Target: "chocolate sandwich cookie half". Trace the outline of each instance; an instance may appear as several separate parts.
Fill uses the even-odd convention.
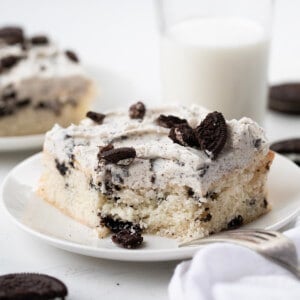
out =
[[[285,83],[271,86],[269,92],[269,103],[268,105],[271,110],[273,110],[284,113],[293,114],[300,114],[300,83]]]
[[[299,166],[300,166],[300,138],[296,138],[294,139],[290,139],[276,142],[272,144],[270,148],[274,151],[286,156],[292,160]]]
[[[34,273],[17,273],[13,274],[9,274],[0,276],[0,300],[44,300],[65,299],[68,293],[67,288],[61,281],[53,277],[47,275]]]

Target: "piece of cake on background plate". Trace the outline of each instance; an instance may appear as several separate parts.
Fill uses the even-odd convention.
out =
[[[56,123],[67,126],[73,123],[77,123],[82,119],[89,108],[94,92],[94,88],[92,82],[86,74],[78,59],[77,55],[72,51],[61,51],[47,36],[39,35],[29,37],[25,35],[22,28],[18,27],[4,27],[0,29],[0,136],[15,136],[42,133],[47,131]]]
[[[198,237],[202,237],[226,229],[232,229],[256,219],[270,209],[267,199],[266,180],[274,154],[270,150],[263,131],[255,122],[248,118],[226,121],[221,113],[208,111],[200,106],[185,107],[181,106],[152,108],[147,109],[143,103],[139,102],[131,106],[129,110],[105,113],[88,112],[88,117],[77,126],[73,125],[67,128],[56,126],[47,133],[43,153],[43,170],[38,192],[41,197],[69,216],[92,228],[96,228],[101,238],[113,231],[113,240],[127,248],[138,247],[142,241],[141,232],[148,233],[183,241]]]

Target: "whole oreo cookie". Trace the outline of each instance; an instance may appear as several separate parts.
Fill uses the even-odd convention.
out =
[[[292,160],[299,166],[300,166],[300,138],[294,138],[296,139],[291,139],[280,141],[274,143],[270,145],[271,150],[286,156]]]
[[[32,273],[17,273],[15,274],[9,274],[0,276],[0,300],[48,300],[56,298],[65,299],[68,293],[66,286],[59,280],[53,277],[47,275]]]
[[[274,85],[270,87],[269,96],[269,108],[272,110],[290,114],[300,114],[300,83],[286,83],[284,84]]]

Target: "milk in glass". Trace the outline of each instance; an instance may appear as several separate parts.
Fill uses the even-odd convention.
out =
[[[256,22],[246,19],[229,17],[231,18],[205,18],[189,19],[171,26],[162,38],[162,54],[161,58],[162,70],[162,87],[164,100],[186,104],[195,103],[202,105],[210,109],[223,112],[226,118],[240,118],[244,116],[248,116],[262,123],[266,103],[269,39],[262,26]]]

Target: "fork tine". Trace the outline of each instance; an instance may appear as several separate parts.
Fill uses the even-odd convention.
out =
[[[224,231],[207,237],[201,238],[199,238],[179,244],[179,247],[199,245],[208,243],[217,242],[217,241],[221,242],[225,239],[228,239],[236,241],[237,240],[243,241],[254,244],[258,244],[262,242],[267,242],[274,238],[278,238],[277,232],[271,232],[263,230],[237,229],[238,230],[234,230]]]
[[[283,267],[300,279],[300,270],[298,267],[297,253],[296,248],[292,241],[286,236],[280,232],[261,230],[262,229],[255,230],[251,230],[235,230],[227,231],[215,234],[206,238],[200,238],[177,245],[180,247],[189,246],[194,246],[218,242],[228,242],[247,247],[252,250],[253,250],[276,263]]]
[[[276,239],[280,238],[285,237],[282,233],[278,232],[262,230],[235,230],[237,231],[232,230],[234,231],[229,231],[228,234],[237,238],[244,237],[250,237],[248,236],[254,237],[261,241],[269,242]]]
[[[255,233],[256,234],[250,235],[260,240],[264,241],[268,241],[271,240],[263,236],[259,235]]]
[[[229,234],[225,232],[223,233],[217,234],[210,236],[202,238],[198,238],[190,241],[184,242],[178,245],[180,247],[189,246],[193,246],[210,243],[219,242],[237,242],[238,244],[238,241],[242,242],[246,242],[254,244],[258,244],[259,243],[255,236],[245,235]]]
[[[228,242],[230,243],[246,245],[247,243],[248,245],[251,244],[253,249],[255,247],[259,244],[257,241],[257,240],[249,238],[238,238],[223,236],[225,237],[218,237],[213,239],[207,238],[202,238],[195,240],[182,243],[177,246],[179,247],[194,246],[198,246],[206,244],[214,243],[219,242],[224,243]]]
[[[279,235],[277,232],[270,231],[260,230],[256,230],[256,232],[269,236],[276,237]]]
[[[230,231],[225,235],[231,236],[235,236],[233,237],[242,239],[249,238],[255,238],[261,240],[267,241],[271,238],[269,236],[267,237],[262,234],[255,231],[246,231],[240,230],[238,231]]]
[[[245,232],[241,231],[237,233],[233,232],[229,232],[228,234],[224,235],[224,237],[226,236],[230,238],[231,237],[235,239],[245,240],[246,241],[256,243],[256,244],[262,241],[269,241],[270,239],[262,235],[258,234],[255,232]]]
[[[253,232],[259,233],[270,236],[274,237],[278,237],[276,236],[281,235],[279,232],[263,230],[264,229],[237,229],[233,230],[229,230],[225,232],[230,233],[236,233],[240,234],[251,233],[255,233]]]
[[[262,240],[266,240],[267,241],[273,239],[273,238],[277,238],[282,236],[282,234],[278,232],[262,230],[232,230],[227,232],[231,235],[249,235],[249,233],[252,237],[254,235],[258,238]]]

